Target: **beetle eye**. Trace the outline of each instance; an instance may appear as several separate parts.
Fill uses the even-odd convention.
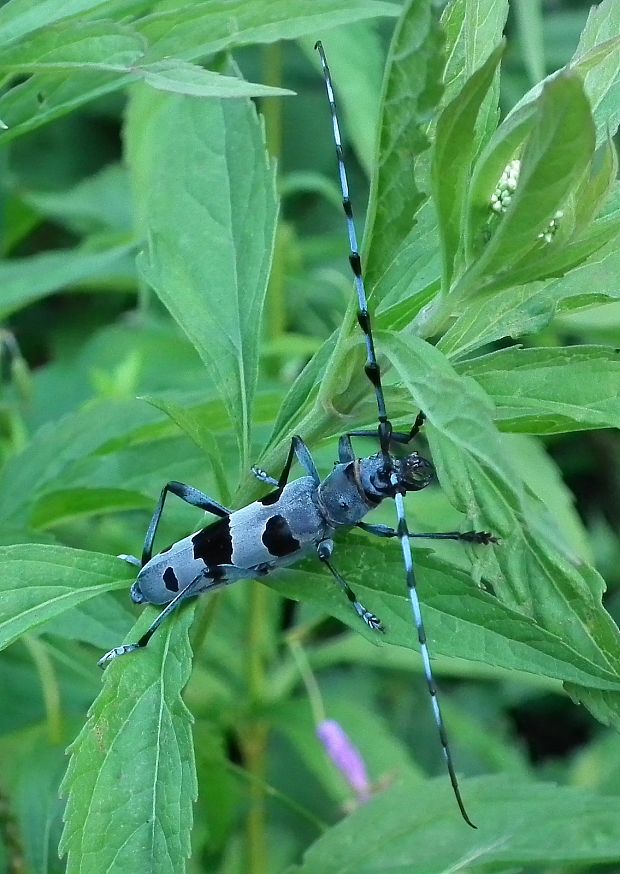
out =
[[[409,490],[416,491],[425,488],[430,482],[434,474],[434,468],[431,463],[416,453],[412,453],[406,458],[400,462],[400,469],[399,473],[404,485]]]

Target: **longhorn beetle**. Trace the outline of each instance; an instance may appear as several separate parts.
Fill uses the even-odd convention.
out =
[[[166,605],[137,643],[116,646],[98,661],[101,668],[117,657],[145,647],[158,627],[188,598],[229,585],[239,579],[259,579],[277,569],[298,561],[305,554],[314,552],[343,591],[360,618],[376,633],[384,630],[380,619],[363,605],[331,561],[334,545],[332,537],[338,529],[356,527],[381,538],[399,538],[402,550],[407,585],[435,719],[456,801],[466,823],[475,828],[467,813],[460,792],[437,696],[416,585],[410,539],[423,538],[485,544],[498,542],[489,532],[409,533],[405,516],[404,493],[424,489],[435,475],[432,464],[413,450],[402,460],[391,453],[392,444],[409,445],[424,423],[425,415],[420,411],[408,433],[394,431],[386,410],[380,367],[377,361],[356,236],[332,82],[322,44],[317,42],[331,113],[341,189],[350,245],[349,257],[358,298],[357,319],[365,338],[367,358],[364,371],[374,388],[378,410],[378,429],[347,432],[339,438],[338,461],[329,475],[322,480],[307,446],[299,436],[293,436],[283,471],[277,480],[256,467],[251,470],[260,481],[275,488],[263,498],[239,510],[231,511],[192,486],[171,480],[164,486],[146,533],[141,559],[125,555],[120,557],[141,568],[130,592],[133,602]],[[220,518],[153,557],[153,544],[168,493]],[[395,499],[398,528],[364,523],[363,518],[386,498]],[[352,448],[351,437],[377,437],[380,451],[368,457],[357,459]],[[288,476],[295,456],[306,474],[289,483]]]

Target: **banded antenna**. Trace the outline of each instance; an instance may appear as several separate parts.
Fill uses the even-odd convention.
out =
[[[401,545],[406,575],[406,582],[423,662],[425,678],[431,698],[434,717],[441,743],[448,772],[457,803],[464,820],[473,828],[477,828],[468,816],[460,791],[437,694],[437,688],[434,679],[418,593],[404,505],[404,490],[400,484],[390,452],[391,442],[407,443],[416,436],[424,420],[424,415],[420,412],[408,434],[395,433],[387,414],[380,369],[376,356],[370,316],[367,301],[350,197],[335,99],[331,76],[322,43],[318,40],[315,47],[320,57],[331,114],[344,212],[346,217],[350,248],[349,260],[353,272],[358,299],[357,320],[365,336],[367,356],[364,370],[375,390],[378,412],[378,427],[376,433],[390,480],[395,490],[394,497],[398,519],[397,532]],[[350,432],[348,436],[376,436],[374,431]]]

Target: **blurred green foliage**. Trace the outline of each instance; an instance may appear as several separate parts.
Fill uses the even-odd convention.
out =
[[[62,4],[14,0],[0,5],[1,145],[0,386],[0,645],[0,872],[126,872],[559,871],[617,870],[620,865],[620,652],[614,619],[620,618],[620,360],[620,205],[614,137],[620,118],[620,3],[554,0],[452,0],[440,16],[427,0],[402,5],[368,0],[215,0],[185,4],[177,0],[71,0]],[[501,547],[473,550],[450,543],[415,549],[425,619],[453,751],[476,833],[460,820],[443,765],[419,662],[398,546],[351,533],[337,541],[337,566],[388,628],[379,645],[316,563],[309,560],[262,585],[246,582],[188,606],[157,633],[147,651],[98,670],[100,652],[139,635],[156,614],[130,605],[131,569],[113,556],[138,553],[160,488],[170,478],[194,484],[227,505],[241,506],[261,494],[248,465],[279,472],[292,433],[301,433],[325,473],[335,459],[337,434],[375,421],[374,401],[363,372],[363,342],[356,324],[328,110],[313,41],[323,39],[336,86],[359,231],[365,207],[364,262],[391,414],[403,426],[424,408],[426,439],[440,483],[407,500],[411,530],[488,529],[502,537]],[[316,739],[316,722],[337,719],[364,758],[375,798],[362,805]],[[202,524],[195,510],[171,500],[161,523],[160,547]],[[507,212],[494,215],[489,201],[508,162],[521,159],[519,182]],[[393,508],[384,506],[375,519],[393,525]],[[541,92],[538,81],[568,64]]]

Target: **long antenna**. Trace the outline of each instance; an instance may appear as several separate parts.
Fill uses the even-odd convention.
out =
[[[332,119],[344,213],[346,218],[350,247],[349,259],[354,276],[358,300],[357,320],[365,336],[367,353],[367,358],[364,370],[375,390],[378,410],[378,437],[386,467],[390,474],[390,480],[395,489],[395,499],[398,522],[397,532],[401,543],[406,574],[406,581],[423,662],[425,676],[431,699],[434,717],[438,731],[448,772],[458,806],[464,819],[472,828],[477,828],[467,814],[461,795],[437,694],[418,594],[405,511],[402,488],[390,454],[390,441],[393,429],[387,414],[380,369],[376,356],[370,315],[368,311],[367,301],[350,197],[335,99],[331,76],[322,43],[318,40],[315,47],[320,57]]]
[[[333,133],[336,149],[343,207],[346,218],[350,249],[349,260],[354,276],[358,300],[357,320],[365,336],[367,353],[367,359],[364,369],[367,376],[374,388],[377,402],[379,426],[378,435],[384,456],[389,456],[389,446],[392,428],[387,416],[384,394],[381,379],[381,373],[375,352],[371,321],[367,301],[350,197],[334,94],[330,73],[322,43],[318,40],[314,48],[319,51],[332,118]]]

